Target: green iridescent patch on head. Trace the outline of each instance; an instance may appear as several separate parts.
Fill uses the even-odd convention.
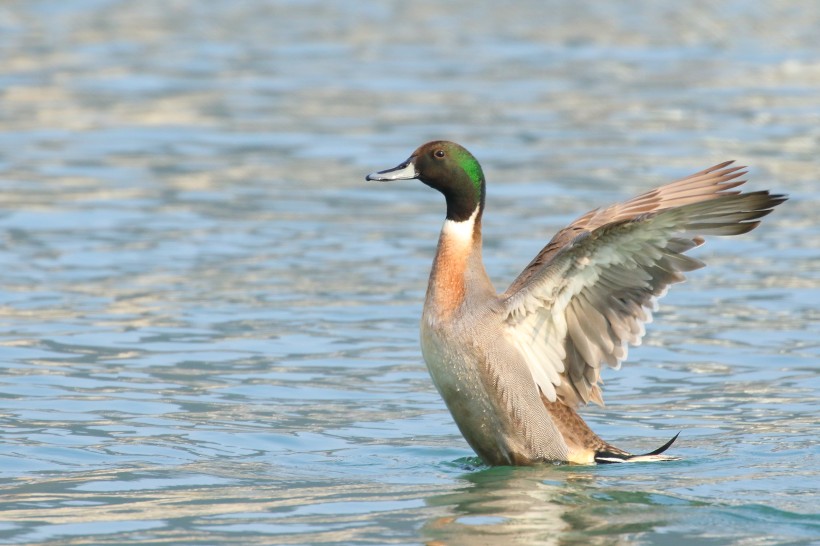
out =
[[[467,174],[474,186],[476,192],[476,196],[480,201],[482,189],[482,185],[484,178],[483,172],[478,162],[470,153],[465,150],[461,150],[456,157],[456,160],[459,165]]]

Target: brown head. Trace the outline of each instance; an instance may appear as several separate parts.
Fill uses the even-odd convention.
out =
[[[467,220],[480,206],[479,217],[483,210],[485,195],[485,181],[482,169],[473,155],[460,145],[446,141],[431,141],[417,148],[407,160],[393,168],[368,175],[366,180],[386,181],[416,179],[439,191],[445,196],[447,207],[447,219],[459,222]]]

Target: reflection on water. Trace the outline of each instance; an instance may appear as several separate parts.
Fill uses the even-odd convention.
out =
[[[446,509],[450,514],[427,522],[421,532],[441,544],[459,545],[464,544],[559,544],[561,537],[565,536],[570,527],[565,520],[568,509],[561,500],[565,490],[554,480],[555,472],[552,467],[531,469],[501,468],[469,473],[462,476],[464,484],[451,492],[430,499],[430,505]]]
[[[0,540],[12,543],[220,543],[643,544],[810,543],[820,532],[816,511],[820,263],[816,152],[820,144],[820,8],[768,2],[675,6],[652,3],[530,2],[478,9],[474,3],[390,2],[225,2],[84,0],[76,2],[8,2],[0,6],[0,196],[0,423]],[[605,375],[607,407],[585,409],[586,419],[601,436],[635,452],[651,450],[682,429],[675,464],[487,469],[476,462],[431,384],[417,348],[418,318],[443,209],[440,197],[420,184],[366,185],[362,175],[399,159],[425,140],[444,137],[462,142],[481,159],[489,178],[484,257],[497,286],[502,289],[557,229],[584,211],[729,158],[752,165],[751,186],[790,193],[791,200],[748,237],[711,241],[698,255],[710,264],[666,297],[648,336],[621,371]]]
[[[737,537],[749,533],[759,537],[776,536],[775,529],[785,531],[792,525],[804,528],[793,538],[798,541],[811,541],[818,527],[817,517],[810,515],[800,515],[751,504],[735,506],[725,502],[706,498],[698,500],[672,495],[655,485],[638,489],[627,487],[600,470],[568,466],[535,468],[510,468],[490,469],[463,475],[463,485],[453,491],[430,499],[428,503],[448,513],[427,522],[421,531],[430,544],[610,544],[615,536],[627,542],[637,541],[653,544],[690,543],[696,535],[705,543],[734,542]],[[687,465],[676,463],[671,466]]]

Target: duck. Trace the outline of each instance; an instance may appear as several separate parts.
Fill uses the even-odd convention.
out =
[[[587,212],[558,232],[501,294],[495,290],[482,260],[482,220],[487,186],[482,168],[475,157],[458,143],[439,140],[423,144],[398,166],[366,175],[366,181],[418,180],[444,195],[446,210],[430,275],[420,323],[421,352],[434,384],[469,446],[489,466],[513,466],[545,463],[596,464],[679,460],[677,456],[663,455],[678,435],[656,450],[637,455],[611,445],[593,432],[577,411],[591,402],[603,406],[601,372],[604,366],[619,369],[630,347],[639,345],[660,299],[671,285],[684,281],[684,274],[706,265],[686,253],[704,243],[704,236],[729,236],[747,233],[788,196],[762,191],[743,192],[736,189],[744,183],[745,168],[727,161],[621,202]]]

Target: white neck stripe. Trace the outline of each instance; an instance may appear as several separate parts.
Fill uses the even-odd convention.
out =
[[[474,227],[480,206],[477,207],[468,219],[460,222],[448,219],[446,219],[442,228],[442,233],[449,239],[465,243],[472,243]]]

